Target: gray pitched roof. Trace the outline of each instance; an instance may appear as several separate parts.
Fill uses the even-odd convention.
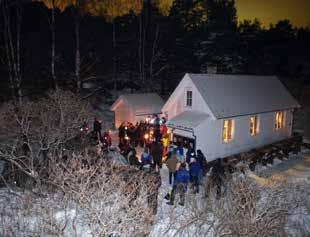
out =
[[[168,127],[172,127],[176,128],[179,127],[192,129],[198,126],[199,125],[209,117],[209,115],[205,113],[203,113],[199,111],[184,111],[175,117],[171,119],[167,122]]]
[[[125,94],[120,96],[114,103],[111,107],[111,110],[115,110],[117,106],[119,101],[123,99],[128,105],[135,109],[136,112],[141,114],[146,113],[160,113],[163,105],[164,105],[164,102],[158,94],[154,93],[142,93],[140,94]]]
[[[214,115],[218,119],[253,114],[289,109],[300,107],[298,103],[290,94],[284,86],[276,76],[264,76],[242,75],[202,74],[188,74]]]

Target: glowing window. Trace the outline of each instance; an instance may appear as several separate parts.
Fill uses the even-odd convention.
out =
[[[223,131],[222,138],[224,143],[227,143],[233,139],[233,120],[224,120],[223,127]]]
[[[187,91],[186,98],[186,106],[192,106],[192,91]]]
[[[251,116],[250,119],[250,135],[252,136],[256,136],[254,135],[258,134],[259,130],[258,117],[256,116]]]
[[[284,114],[281,110],[280,112],[276,112],[275,115],[275,128],[276,130],[280,129],[284,127]]]

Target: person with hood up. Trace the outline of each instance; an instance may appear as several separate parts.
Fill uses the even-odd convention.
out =
[[[175,194],[178,193],[179,193],[180,197],[180,202],[178,203],[182,206],[184,206],[185,200],[185,196],[187,189],[187,188],[189,181],[190,178],[189,173],[186,168],[186,164],[184,163],[182,163],[180,167],[176,173],[176,176],[174,180],[173,187],[172,192],[171,190],[170,201],[166,204],[170,205],[174,205]]]
[[[191,181],[193,185],[194,190],[194,194],[199,193],[199,186],[200,182],[199,182],[201,171],[201,167],[199,163],[196,159],[192,157],[190,160],[189,168],[190,170],[190,175]]]

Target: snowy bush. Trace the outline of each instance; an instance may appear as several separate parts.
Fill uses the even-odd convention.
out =
[[[265,236],[281,237],[286,236],[299,236],[301,237],[309,235],[309,220],[310,222],[309,202],[310,192],[308,183],[290,183],[280,182],[271,178],[262,186],[254,180],[246,175],[240,174],[234,174],[230,180],[226,180],[225,194],[218,198],[214,189],[207,198],[197,196],[189,194],[187,198],[186,211],[173,210],[173,212],[170,216],[170,223],[164,231],[172,236],[188,236],[192,237],[199,236],[229,236],[231,237],[248,236],[254,237]]]
[[[72,141],[80,132],[80,127],[90,114],[89,106],[73,93],[66,91],[56,90],[37,100],[31,101],[25,101],[22,105],[17,105],[13,103],[8,103],[2,106],[0,116],[0,131],[1,135],[0,148],[0,159],[5,160],[8,164],[7,175],[14,181],[18,181],[19,185],[24,186],[26,181],[21,179],[19,183],[18,177],[25,176],[39,182],[39,173],[45,170],[45,163],[48,159],[48,154],[56,155],[60,153],[63,147]]]
[[[156,197],[160,183],[156,183],[157,177],[132,168],[117,165],[99,160],[94,164],[91,157],[83,156],[88,162],[82,162],[81,156],[74,156],[65,162],[55,162],[51,167],[50,174],[41,187],[34,188],[34,192],[14,192],[2,191],[0,206],[0,236],[125,236],[148,236],[154,217],[154,205],[157,201]]]

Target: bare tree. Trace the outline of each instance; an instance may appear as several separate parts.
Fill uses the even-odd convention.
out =
[[[0,144],[0,158],[5,160],[25,174],[40,183],[39,177],[40,167],[43,167],[48,157],[48,153],[53,155],[57,153],[78,135],[81,124],[86,120],[90,113],[89,106],[72,93],[57,90],[48,94],[46,98],[31,102],[25,102],[21,105],[17,106],[11,103],[2,106],[2,112],[0,118],[0,124],[1,133],[5,135],[5,139]]]
[[[1,10],[1,18],[3,21],[3,34],[5,53],[5,61],[7,65],[11,90],[13,98],[15,98],[20,104],[23,96],[22,91],[21,84],[22,80],[21,67],[21,33],[22,13],[22,9],[21,5],[19,1],[9,1],[5,0],[0,4]],[[15,16],[13,21],[12,16]]]
[[[154,218],[153,208],[149,201],[151,196],[157,195],[158,188],[155,187],[151,176],[133,168],[119,166],[113,163],[99,162],[90,165],[94,158],[85,154],[83,155],[73,155],[65,161],[53,159],[49,175],[47,182],[51,188],[46,191],[42,191],[39,196],[24,194],[18,194],[14,199],[11,194],[0,195],[8,199],[0,203],[0,209],[1,213],[0,220],[1,225],[0,230],[1,235],[10,234],[16,236],[23,234],[27,234],[33,236],[82,236],[86,234],[93,236],[146,236],[149,234]],[[15,199],[19,200],[16,204],[13,200]],[[86,159],[88,162],[81,162]]]

